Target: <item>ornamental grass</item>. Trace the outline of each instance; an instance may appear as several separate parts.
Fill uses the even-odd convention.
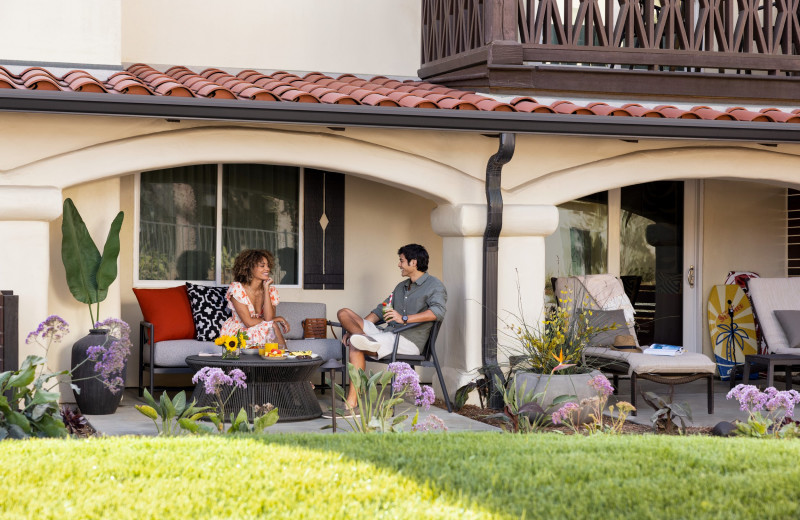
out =
[[[266,435],[258,437],[105,438],[85,440],[35,440],[3,443],[0,495],[0,518],[112,518],[116,519],[255,518],[538,518],[549,519],[572,518],[800,518],[800,442],[734,438],[651,436],[567,436],[547,434],[525,436],[487,433],[451,434],[343,435]]]

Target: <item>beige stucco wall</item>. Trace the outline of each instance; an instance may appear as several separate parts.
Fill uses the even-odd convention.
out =
[[[753,271],[764,277],[786,277],[786,188],[759,183],[716,180],[709,180],[704,182],[704,194],[702,303],[700,314],[705,318],[709,292],[713,285],[723,284],[729,271]],[[707,326],[703,331],[703,352],[714,357]],[[704,319],[700,324],[707,325]]]
[[[210,162],[263,162],[329,169],[347,174],[346,289],[342,291],[283,290],[284,300],[325,301],[331,318],[340,306],[351,306],[363,313],[398,281],[395,250],[402,242],[419,241],[429,247],[433,259],[430,272],[445,279],[452,295],[443,338],[449,385],[463,381],[480,362],[481,237],[485,223],[484,177],[487,158],[497,150],[497,140],[474,134],[397,130],[351,129],[340,131],[307,126],[241,125],[154,119],[6,114],[0,116],[0,190],[14,199],[12,188],[31,200],[18,208],[35,207],[37,188],[25,188],[31,183],[74,198],[98,243],[104,241],[109,223],[118,209],[125,210],[119,280],[102,308],[103,314],[115,310],[136,329],[140,314],[130,289],[133,283],[133,174],[138,171],[184,164]],[[629,143],[615,139],[532,136],[519,136],[514,158],[503,170],[505,212],[500,251],[500,310],[515,310],[518,268],[527,316],[535,317],[541,309],[545,251],[541,237],[551,232],[553,205],[586,194],[630,184],[662,179],[705,178],[714,185],[735,186],[744,194],[758,187],[766,200],[752,203],[751,213],[767,219],[775,216],[764,212],[776,190],[763,183],[719,182],[713,179],[751,179],[789,185],[800,162],[797,146],[761,147],[755,143],[733,146],[710,142],[644,141]],[[26,239],[32,251],[42,250],[35,261],[4,260],[0,274],[15,271],[19,276],[4,278],[7,287],[25,295],[21,327],[25,333],[48,313],[60,313],[77,326],[88,320],[85,307],[70,300],[60,264],[60,219],[48,224],[10,222],[19,212],[0,212],[0,239]],[[726,219],[726,200],[707,199],[707,219]],[[710,284],[715,272],[728,267],[709,263],[703,280]],[[29,219],[47,222],[59,214],[57,209]],[[388,208],[403,207],[398,216],[387,221]],[[59,368],[67,362],[66,350],[56,355]],[[772,266],[741,266],[772,273]],[[755,248],[763,251],[777,243],[770,241]],[[750,232],[757,234],[764,224],[756,222]],[[131,370],[128,384],[135,383],[135,369]],[[51,274],[48,280],[39,276],[44,270]],[[721,250],[710,242],[706,250]],[[50,268],[37,269],[37,260]],[[431,223],[431,211],[439,220]]]
[[[231,6],[208,0],[131,0],[122,3],[122,56],[124,62],[284,70],[416,76],[420,54],[421,1],[362,0],[295,0],[288,2],[273,0],[242,0]]]
[[[26,62],[67,63],[93,65],[121,65],[121,0],[38,0],[34,1],[16,0],[0,2],[0,18],[3,22],[3,29],[0,33],[0,60],[10,60]]]

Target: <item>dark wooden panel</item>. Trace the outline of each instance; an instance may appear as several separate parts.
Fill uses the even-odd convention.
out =
[[[325,212],[328,222],[325,232],[324,242],[325,246],[324,270],[325,276],[325,290],[344,290],[344,256],[345,234],[345,176],[339,173],[325,172]]]
[[[304,289],[316,289],[339,290],[344,289],[344,229],[345,179],[344,174],[311,169],[305,169],[304,206]],[[326,222],[324,229],[321,220],[324,214]]]
[[[0,292],[0,372],[15,370],[19,368],[18,350],[19,346],[18,326],[19,312],[19,297],[9,290],[4,290]]]
[[[303,284],[304,289],[324,289],[324,284],[320,278],[323,273],[324,232],[320,224],[320,220],[324,210],[324,173],[316,170],[306,169],[304,175],[304,208],[303,229],[304,233],[303,244],[303,269],[304,273]]]

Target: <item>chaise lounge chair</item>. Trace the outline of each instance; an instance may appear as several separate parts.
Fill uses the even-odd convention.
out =
[[[663,384],[670,385],[671,393],[676,385],[703,379],[707,380],[708,413],[713,415],[713,377],[716,371],[716,364],[703,354],[689,353],[671,357],[646,355],[636,350],[623,351],[612,348],[615,334],[630,335],[635,339],[635,344],[639,345],[631,316],[613,307],[627,307],[631,304],[619,296],[625,294],[622,281],[610,275],[588,275],[590,276],[558,278],[556,282],[556,295],[564,291],[573,294],[574,299],[586,302],[583,306],[593,310],[591,321],[594,326],[602,326],[612,322],[617,323],[617,330],[600,334],[594,338],[590,346],[584,349],[584,359],[587,363],[598,366],[600,370],[613,376],[613,384],[616,392],[620,376],[629,376],[631,383],[631,403],[635,408],[637,397],[637,379],[644,379]],[[616,321],[626,321],[621,324]]]

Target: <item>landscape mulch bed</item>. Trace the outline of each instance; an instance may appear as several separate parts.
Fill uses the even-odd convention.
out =
[[[492,415],[503,411],[491,409],[467,404],[459,410],[454,411],[458,414],[473,420],[501,428],[506,424],[503,420],[495,418],[488,418]],[[626,421],[622,429],[622,434],[666,434],[666,431],[656,431],[650,426]],[[710,435],[712,428],[708,427],[686,427],[686,435]],[[559,431],[566,434],[572,434],[573,432],[569,427],[563,426],[551,426],[544,426],[541,430],[546,432]],[[446,410],[446,406],[443,401],[438,400],[433,404],[438,407]]]

